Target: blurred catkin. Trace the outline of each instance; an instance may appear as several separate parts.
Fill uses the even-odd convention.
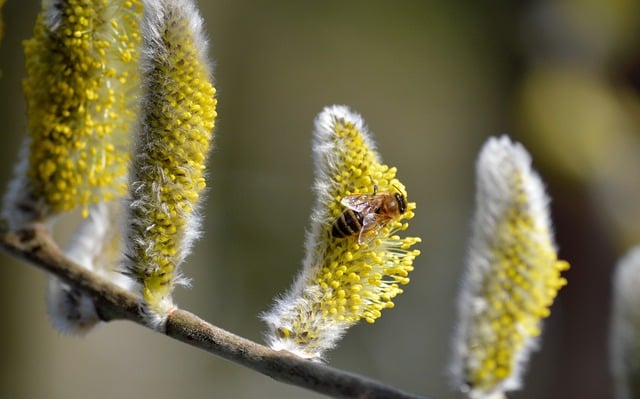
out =
[[[610,358],[611,368],[614,379],[614,398],[619,399],[632,399],[640,397],[640,264],[640,246],[636,246],[629,251],[618,263],[616,267],[613,282],[613,292],[612,313],[610,329],[610,346],[611,354]]]
[[[519,388],[531,350],[536,347],[541,330],[541,321],[550,315],[549,309],[559,289],[568,282],[559,274],[569,267],[568,263],[558,260],[548,208],[549,201],[540,178],[531,167],[531,159],[525,148],[504,136],[500,138],[490,138],[480,152],[476,169],[476,207],[465,274],[460,292],[458,329],[454,339],[454,358],[452,369],[455,384],[473,399],[501,398],[504,392]]]
[[[135,89],[137,85],[137,61],[140,39],[138,23],[141,7],[138,0],[56,0],[43,2],[43,7],[37,18],[33,38],[24,42],[27,76],[23,83],[23,89],[27,100],[30,138],[28,176],[32,197],[42,202],[41,216],[67,211],[80,205],[86,218],[90,204],[122,197],[125,192],[126,177],[129,158],[130,132],[135,112]]]

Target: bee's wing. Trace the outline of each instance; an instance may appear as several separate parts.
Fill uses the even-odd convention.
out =
[[[362,228],[361,230],[364,231],[372,230],[376,228],[378,224],[376,214],[374,213],[368,213],[363,215]]]
[[[365,194],[356,194],[354,195],[345,196],[341,201],[341,204],[346,207],[357,212],[365,213],[366,212],[373,207],[372,202],[374,200],[374,196]]]
[[[378,235],[379,229],[384,225],[381,221],[378,215],[374,213],[369,213],[363,216],[362,227],[359,233],[358,240],[359,244],[367,244],[374,240]]]

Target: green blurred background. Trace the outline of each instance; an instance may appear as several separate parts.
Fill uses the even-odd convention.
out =
[[[526,145],[549,188],[560,256],[570,262],[569,285],[562,291],[545,326],[542,349],[533,356],[523,389],[509,398],[611,398],[611,379],[608,372],[607,345],[611,271],[618,257],[640,240],[640,42],[640,4],[633,0],[484,1],[252,2],[226,0],[200,3],[215,60],[219,105],[215,151],[211,158],[204,238],[198,243],[184,270],[195,281],[191,290],[178,289],[178,304],[231,331],[260,342],[263,326],[256,315],[268,308],[273,297],[287,288],[300,265],[307,218],[313,202],[310,140],[313,118],[327,104],[347,104],[363,115],[376,139],[385,162],[398,167],[398,174],[418,207],[409,232],[423,238],[411,284],[375,325],[356,325],[329,358],[331,365],[363,374],[435,399],[460,397],[448,387],[447,370],[451,332],[455,324],[455,301],[473,209],[475,156],[487,136],[506,133]],[[60,335],[50,327],[44,304],[45,274],[1,253],[0,300],[5,303],[0,332],[0,398],[257,398],[320,398],[317,394],[291,387],[126,322],[108,323],[83,339]],[[0,48],[0,124],[1,128],[0,187],[6,186],[26,125],[25,106],[19,85],[24,76],[21,41],[30,36],[39,2],[9,0],[4,7],[5,35]]]

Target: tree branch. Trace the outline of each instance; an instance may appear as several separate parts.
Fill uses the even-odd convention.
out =
[[[399,398],[427,399],[420,396],[408,393],[368,378],[331,367],[324,364],[308,361],[284,351],[275,351],[212,325],[189,312],[178,309],[171,313],[167,320],[165,334],[172,338],[259,372],[276,380],[338,398],[386,399]],[[0,246],[9,253],[53,274],[67,283],[84,291],[91,295],[98,313],[104,321],[119,319],[125,319],[147,327],[140,313],[139,300],[134,294],[124,290],[67,259],[52,239],[47,229],[41,225],[37,225],[32,228],[15,232],[0,229]]]

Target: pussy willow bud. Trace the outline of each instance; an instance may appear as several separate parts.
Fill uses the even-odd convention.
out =
[[[290,290],[276,301],[275,306],[262,316],[268,326],[266,338],[270,346],[275,350],[285,349],[302,357],[319,360],[327,350],[333,348],[349,327],[362,320],[372,323],[381,316],[382,310],[394,307],[393,299],[403,292],[402,286],[409,282],[408,273],[413,270],[413,261],[420,251],[410,248],[421,239],[414,237],[401,238],[397,233],[409,227],[406,221],[414,217],[415,203],[406,203],[406,188],[396,177],[396,170],[382,163],[361,117],[343,106],[327,107],[316,119],[313,141],[316,203],[311,218],[311,226],[306,238],[306,255],[302,270]],[[352,198],[352,206],[358,208],[357,215],[344,213],[349,210],[344,204],[345,198]],[[380,207],[383,200],[401,206],[393,211]],[[358,214],[363,220],[357,222]]]
[[[557,258],[548,208],[549,201],[539,176],[532,170],[530,156],[520,144],[515,144],[505,137],[489,139],[480,153],[476,169],[476,206],[465,273],[460,293],[458,330],[454,342],[454,360],[452,369],[456,386],[473,398],[501,398],[504,392],[518,388],[531,351],[535,347],[541,331],[541,321],[550,315],[550,307],[558,291],[567,281],[559,274],[570,266]]]
[[[138,287],[145,304],[145,310],[150,324],[161,330],[168,313],[175,308],[172,298],[174,285],[185,282],[179,269],[199,231],[200,217],[197,212],[200,197],[206,185],[204,176],[205,164],[210,146],[216,113],[216,101],[201,18],[192,0],[144,0],[144,16],[142,22],[142,99],[139,131],[136,140],[130,178],[129,206],[126,271],[139,283]]]

